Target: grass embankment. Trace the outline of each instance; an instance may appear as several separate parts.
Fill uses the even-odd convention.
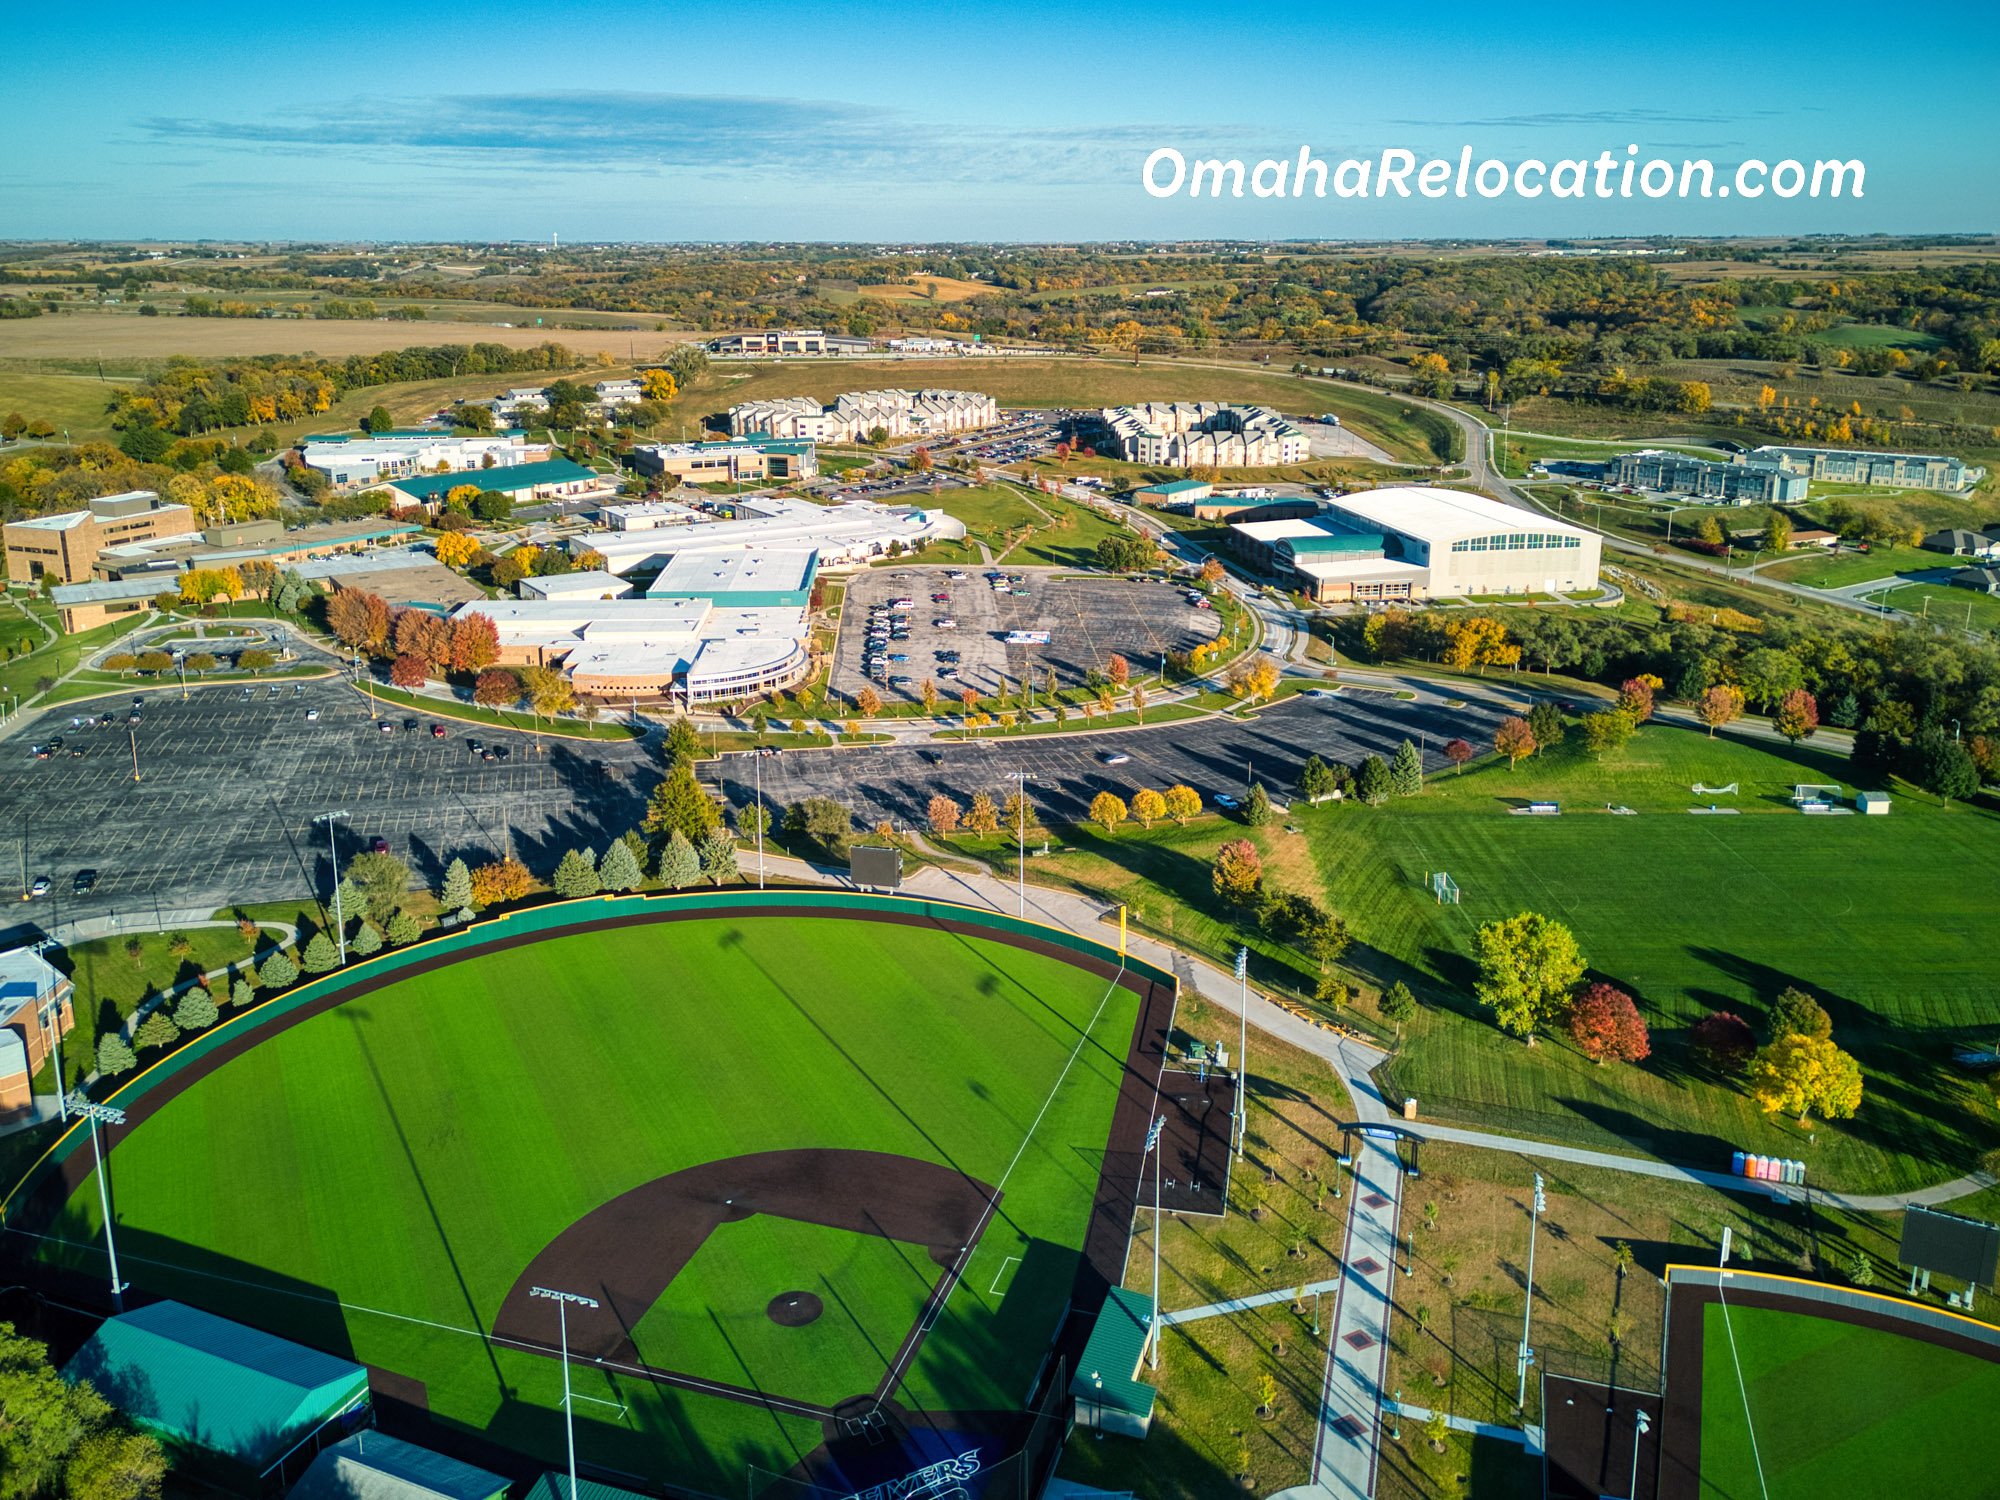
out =
[[[486,708],[455,700],[442,700],[378,683],[355,690],[373,698],[379,705],[414,710],[421,716],[508,729],[528,734],[539,733],[545,737],[613,741],[637,739],[642,733],[621,722],[592,722],[570,719],[536,721],[531,714]]]
[[[482,1340],[521,1268],[563,1229],[620,1194],[675,1169],[769,1149],[868,1148],[940,1163],[1006,1190],[1006,1211],[986,1228],[948,1305],[894,1394],[913,1409],[1006,1410],[1028,1387],[1071,1288],[1097,1176],[1078,1155],[1106,1138],[1137,999],[1060,960],[986,940],[884,923],[726,917],[561,936],[472,958],[354,1000],[272,1037],[192,1086],[119,1143],[119,1258],[135,1283],[423,1380],[432,1414],[554,1463],[564,1451],[561,1372],[548,1360]],[[676,1368],[784,1393],[800,1378],[815,1389],[869,1390],[907,1327],[882,1321],[905,1277],[937,1274],[928,1257],[866,1255],[852,1235],[818,1241],[805,1262],[765,1253],[750,1221],[712,1250],[725,1275],[694,1268],[714,1294],[700,1308],[661,1304],[647,1346]],[[752,1461],[780,1470],[820,1441],[819,1424],[657,1386],[615,1380],[577,1365],[577,1444],[599,1463],[720,1495]],[[774,1295],[804,1287],[824,1295],[823,1329],[783,1343],[737,1341],[732,1330],[761,1328]],[[97,1270],[97,1187],[83,1183],[59,1227],[69,1260]]]

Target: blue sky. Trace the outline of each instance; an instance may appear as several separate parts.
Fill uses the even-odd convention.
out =
[[[0,235],[400,239],[1109,239],[1972,231],[2000,230],[2000,5],[1743,5],[1700,12],[1600,5],[1062,4],[1020,0],[990,7],[543,0],[437,7],[359,0],[328,6],[101,3],[36,7],[10,19],[0,162]],[[1160,145],[1197,157],[1367,156],[1395,146],[1453,158],[1468,143],[1479,159],[1589,157],[1639,144],[1642,158],[1861,158],[1869,173],[1863,200],[1286,200],[1149,198],[1139,166]]]

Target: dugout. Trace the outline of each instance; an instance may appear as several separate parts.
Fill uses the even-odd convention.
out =
[[[1097,1317],[1069,1388],[1075,1399],[1077,1425],[1142,1439],[1149,1432],[1157,1391],[1138,1377],[1150,1336],[1154,1301],[1148,1296],[1121,1288],[1112,1289]]]

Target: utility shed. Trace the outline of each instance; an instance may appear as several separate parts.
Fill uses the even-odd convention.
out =
[[[1152,1298],[1123,1288],[1112,1290],[1097,1317],[1069,1388],[1076,1402],[1076,1418],[1078,1425],[1140,1438],[1148,1434],[1157,1390],[1138,1378],[1148,1340],[1153,1313]]]
[[[318,1450],[368,1421],[371,1397],[364,1367],[170,1300],[108,1318],[62,1371],[68,1381],[86,1381],[168,1448],[179,1466],[222,1489],[253,1496],[275,1493],[304,1471]]]
[[[1888,793],[1880,791],[1862,791],[1856,795],[1856,805],[1863,814],[1876,815],[1885,815],[1889,813],[1891,805],[1891,799]]]
[[[322,1450],[290,1493],[288,1500],[502,1500],[510,1484],[506,1478],[379,1432],[363,1430]]]

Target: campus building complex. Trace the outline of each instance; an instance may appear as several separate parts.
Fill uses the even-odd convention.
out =
[[[1749,464],[1772,463],[1788,472],[1817,480],[1957,492],[1969,490],[1986,476],[1983,468],[1970,467],[1958,458],[1940,455],[1765,445],[1739,457],[1738,462]]]
[[[1785,470],[1774,462],[1756,462],[1704,460],[1690,455],[1658,450],[1642,450],[1620,455],[1607,466],[1607,478],[1615,484],[1734,505],[1796,503],[1807,499],[1808,481],[1802,474]]]
[[[871,345],[869,339],[828,333],[818,329],[786,329],[782,330],[756,330],[719,337],[708,341],[705,347],[709,353],[722,356],[855,355],[870,353]]]
[[[808,396],[741,402],[727,412],[731,435],[839,442],[859,442],[878,430],[893,438],[934,436],[969,431],[992,425],[999,421],[999,407],[993,396],[977,392],[932,389],[918,390],[893,389],[844,393],[827,406]]]
[[[543,461],[552,456],[549,444],[530,444],[520,431],[484,434],[463,434],[432,430],[411,430],[363,435],[339,434],[307,436],[300,445],[300,462],[324,474],[337,487],[360,487],[414,475],[486,469]]]
[[[555,499],[607,496],[615,491],[616,477],[603,475],[564,457],[471,472],[423,475],[394,480],[386,487],[403,503],[421,506],[434,513],[441,509],[452,491],[471,484],[482,491],[504,494],[516,503]]]
[[[74,583],[91,578],[100,554],[109,548],[192,534],[197,530],[196,517],[188,506],[162,502],[156,492],[143,490],[117,494],[90,501],[85,509],[6,523],[0,534],[4,544],[7,578],[14,583],[34,584],[49,576],[62,583]]]
[[[818,472],[816,449],[810,441],[759,439],[740,441],[638,445],[631,452],[631,464],[637,472],[654,477],[665,477],[681,483],[784,483],[814,478]]]
[[[605,558],[605,568],[618,575],[658,570],[683,553],[719,553],[779,549],[814,551],[821,569],[859,566],[897,551],[913,551],[930,541],[958,539],[966,535],[963,523],[943,512],[918,506],[888,506],[862,500],[827,507],[785,495],[758,495],[735,501],[733,520],[662,524],[653,507],[612,506],[604,514],[621,522],[618,529],[591,531],[570,541],[573,555],[595,552]]]
[[[1361,492],[1323,502],[1312,517],[1242,523],[1229,527],[1229,547],[1239,558],[1319,603],[1447,598],[1489,594],[1574,593],[1597,588],[1601,541],[1595,534],[1482,496],[1453,490],[1399,486]]]
[[[1171,402],[1102,409],[1093,424],[1116,456],[1133,463],[1184,468],[1268,467],[1302,462],[1311,455],[1310,439],[1301,429],[1270,408],[1200,402]]]

